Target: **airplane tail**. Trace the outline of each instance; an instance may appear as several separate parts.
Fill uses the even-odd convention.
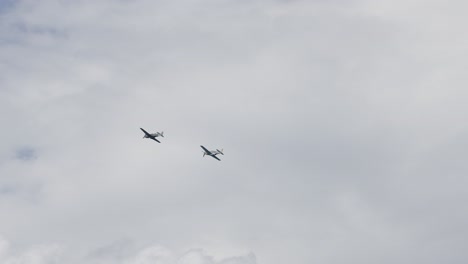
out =
[[[160,133],[161,137],[164,137],[164,131],[163,131]]]
[[[219,150],[218,148],[217,150],[220,154],[224,155],[223,150],[224,149]]]

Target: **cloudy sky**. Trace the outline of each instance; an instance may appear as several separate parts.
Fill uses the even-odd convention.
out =
[[[467,2],[459,0],[328,0],[76,0],[0,0],[0,264],[293,264],[390,263],[459,264],[468,262],[468,209],[468,174],[467,73],[468,65]],[[202,156],[201,144],[211,148],[225,148],[221,162]],[[161,144],[143,138],[139,128],[166,132]]]

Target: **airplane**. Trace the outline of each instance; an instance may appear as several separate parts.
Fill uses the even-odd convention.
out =
[[[160,137],[158,136],[164,137],[163,133],[165,132],[158,132],[151,134],[147,132],[147,131],[142,128],[140,128],[145,134],[143,138],[149,138],[154,140],[159,143],[161,143],[160,141],[155,138],[158,137]]]
[[[203,146],[202,145],[200,146],[204,151],[204,152],[203,156],[208,155],[220,161],[222,161],[217,157],[215,156],[219,154],[225,155],[223,153],[223,150],[220,150],[218,149],[210,151]]]

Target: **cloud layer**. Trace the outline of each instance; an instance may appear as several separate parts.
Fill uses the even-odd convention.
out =
[[[84,258],[78,259],[71,259],[72,254],[66,254],[67,249],[56,245],[44,245],[36,246],[22,252],[15,252],[7,240],[3,239],[0,242],[0,261],[5,264],[42,264],[67,263],[78,263],[101,264],[113,263],[116,264],[256,264],[256,257],[251,253],[247,255],[227,258],[226,259],[216,260],[211,256],[207,255],[202,249],[192,249],[182,253],[177,253],[160,246],[150,246],[131,252],[130,244],[120,241],[112,245],[101,248],[94,251]]]
[[[254,1],[206,0],[163,1],[137,0],[95,1],[23,0],[0,3],[0,119],[2,126],[0,145],[0,232],[15,245],[11,253],[7,248],[8,242],[2,241],[2,256],[5,263],[71,263],[188,263],[212,264],[299,263],[466,263],[468,256],[462,248],[468,243],[467,214],[464,210],[468,168],[465,161],[468,138],[465,119],[467,95],[465,13],[468,4],[462,1],[302,1],[258,0]],[[200,145],[225,149],[221,162],[202,156]],[[166,131],[161,145],[142,138],[139,126],[151,131]]]

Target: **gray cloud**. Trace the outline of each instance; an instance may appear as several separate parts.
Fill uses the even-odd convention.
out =
[[[49,1],[20,1],[2,11],[0,19],[0,119],[5,126],[0,143],[0,190],[14,186],[16,191],[0,197],[1,232],[17,244],[19,252],[25,252],[33,245],[63,245],[63,258],[100,262],[170,263],[188,261],[196,263],[342,263],[346,261],[365,263],[465,263],[466,223],[468,216],[463,209],[467,168],[465,164],[466,38],[464,31],[466,3],[459,1],[304,1],[76,1]],[[226,150],[222,163],[202,156],[199,145]],[[139,127],[166,132],[161,144],[142,139]],[[23,156],[17,146],[33,146],[26,156],[35,157],[40,149],[40,158],[30,163],[11,158],[11,152]]]
[[[24,147],[19,149],[18,149],[16,153],[16,158],[23,161],[28,161],[33,160],[37,158],[36,150],[34,148],[28,147]]]

